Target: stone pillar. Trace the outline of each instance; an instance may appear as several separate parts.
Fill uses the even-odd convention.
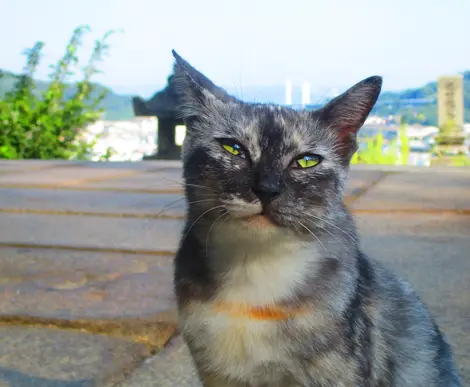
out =
[[[463,84],[463,78],[459,75],[454,76],[443,76],[438,78],[438,120],[440,128],[445,126],[452,125],[456,127],[456,129],[462,129],[464,121]]]
[[[171,118],[158,118],[157,145],[157,153],[154,155],[145,157],[145,160],[159,159],[172,160],[179,160],[181,155],[181,147],[175,144],[175,136],[177,121]]]
[[[463,78],[459,75],[453,76],[443,76],[438,78],[438,111],[439,133],[436,139],[436,146],[434,152],[436,156],[435,164],[447,164],[452,162],[452,158],[458,155],[464,155],[468,152],[465,143],[466,136],[463,130],[464,118],[463,83]]]

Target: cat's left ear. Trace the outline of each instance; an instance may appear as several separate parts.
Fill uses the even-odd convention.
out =
[[[179,111],[181,116],[184,120],[197,119],[208,115],[212,110],[217,109],[218,105],[236,101],[236,99],[228,94],[225,90],[217,86],[203,74],[190,65],[187,61],[177,54],[175,50],[171,50],[175,60],[173,72],[172,82],[179,98]]]
[[[382,77],[378,76],[372,76],[361,81],[342,94],[332,100],[314,114],[320,119],[322,123],[338,133],[339,139],[343,143],[345,150],[352,154],[355,150],[357,132],[362,126],[377,100],[382,88]],[[348,145],[352,145],[354,149],[349,149]]]

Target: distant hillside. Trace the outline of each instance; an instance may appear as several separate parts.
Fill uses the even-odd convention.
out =
[[[104,90],[108,91],[107,95],[102,103],[102,107],[104,110],[104,119],[111,120],[122,120],[129,119],[134,117],[131,100],[133,96],[116,94],[111,90],[101,85],[97,85],[96,93],[99,94]],[[12,89],[17,79],[17,75],[4,71],[0,70],[1,75],[0,78],[0,98],[4,96],[6,92]],[[36,81],[37,92],[40,93],[47,89],[48,82],[42,81]],[[74,87],[72,84],[66,92],[66,95],[74,93]]]
[[[381,116],[385,116],[389,114],[402,114],[409,123],[419,123],[425,125],[430,125],[437,126],[438,122],[437,117],[437,82],[431,82],[421,87],[412,89],[408,89],[400,92],[383,92],[379,98],[376,106],[373,111],[373,113]],[[470,71],[466,71],[462,74],[464,81],[464,114],[465,122],[470,122]],[[415,100],[414,103],[405,103],[410,100]]]
[[[425,125],[437,126],[437,82],[431,82],[421,87],[397,92],[391,92],[383,91],[372,113],[381,116],[400,114],[410,123],[419,123]],[[97,85],[98,94],[104,89],[109,92],[102,105],[105,111],[104,119],[112,120],[128,119],[134,117],[132,106],[132,95],[117,94],[101,85]],[[269,102],[284,104],[285,86],[277,85],[272,86],[246,87],[241,89],[227,88],[230,93],[246,101]],[[463,73],[464,79],[464,89],[465,121],[470,123],[470,70]],[[0,79],[0,98],[14,86],[16,75],[5,71]],[[300,103],[300,88],[293,89],[293,103]],[[37,81],[37,88],[38,92],[45,90],[48,82]],[[320,101],[326,102],[321,96],[311,95],[312,102]],[[67,92],[73,93],[73,84]]]

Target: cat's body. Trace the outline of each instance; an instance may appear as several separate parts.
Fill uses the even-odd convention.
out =
[[[450,348],[425,307],[406,282],[397,278],[360,251],[353,219],[342,203],[342,191],[347,173],[349,160],[355,149],[355,135],[378,97],[381,83],[378,77],[362,82],[317,113],[297,112],[276,106],[244,104],[230,97],[176,55],[177,61],[174,80],[181,97],[181,112],[188,129],[183,149],[185,188],[189,205],[186,224],[175,263],[175,287],[178,304],[181,330],[205,387],[306,387],[349,386],[353,387],[460,386]]]

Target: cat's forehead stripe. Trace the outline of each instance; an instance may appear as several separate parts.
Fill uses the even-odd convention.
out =
[[[243,122],[243,125],[239,128],[238,133],[245,146],[247,147],[251,157],[253,160],[257,160],[261,157],[260,136],[259,126],[258,121],[254,119]]]

